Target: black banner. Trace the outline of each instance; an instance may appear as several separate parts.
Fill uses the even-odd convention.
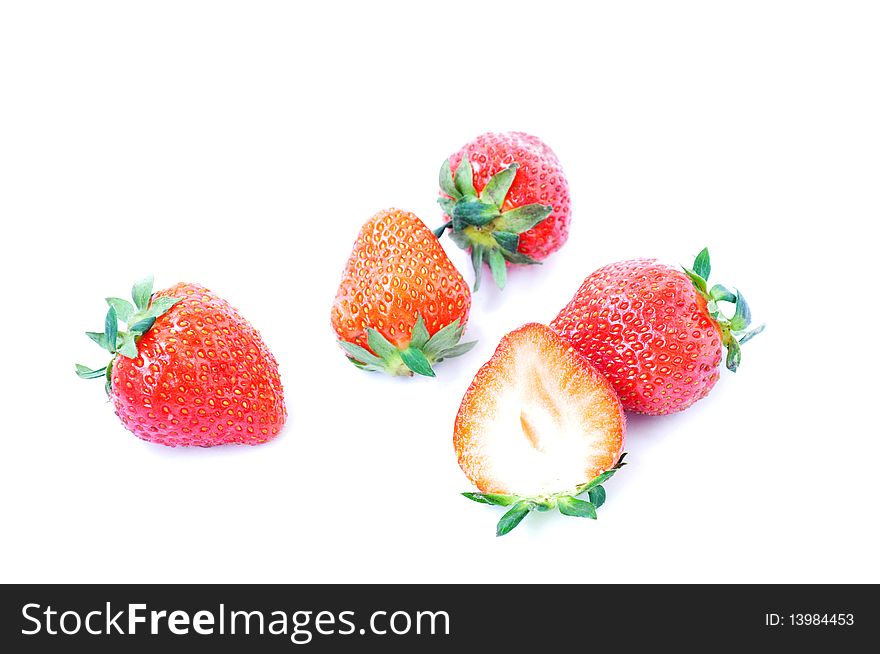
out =
[[[117,652],[132,644],[160,647],[162,652],[191,652],[194,645],[221,652],[359,651],[365,648],[394,652],[450,651],[452,647],[491,646],[493,650],[535,648],[547,651],[576,647],[625,646],[627,640],[705,651],[734,646],[808,645],[812,648],[851,646],[879,636],[877,586],[809,585],[766,586],[744,585],[617,585],[613,586],[477,585],[8,585],[0,588],[0,644],[6,652],[62,652],[81,647],[90,652]]]

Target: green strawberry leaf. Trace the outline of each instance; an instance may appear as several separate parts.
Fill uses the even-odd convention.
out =
[[[586,483],[578,486],[574,495],[580,495],[589,490],[604,483],[616,473],[616,469],[611,469],[602,473]]]
[[[138,353],[135,340],[136,334],[132,332],[121,332],[120,334],[121,340],[121,344],[118,349],[119,354],[131,359],[137,359]]]
[[[711,298],[716,301],[724,301],[734,303],[736,302],[736,295],[721,284],[715,284],[709,292]]]
[[[707,310],[713,319],[717,318],[719,313],[719,309],[717,304],[715,300],[710,299],[707,303]]]
[[[456,203],[456,200],[450,198],[444,197],[438,197],[437,201],[440,205],[444,212],[447,216],[452,217]],[[452,226],[448,223],[444,223],[443,229]]]
[[[734,338],[732,338],[727,341],[727,348],[726,367],[732,372],[736,372],[741,362],[741,352],[740,343]]]
[[[445,231],[452,226],[450,222],[446,222],[438,228],[435,228],[432,232],[436,238],[440,239]]]
[[[412,330],[409,347],[420,349],[423,349],[429,340],[430,336],[426,328],[421,314],[418,314]]]
[[[341,340],[337,342],[347,354],[354,360],[362,364],[375,366],[381,368],[384,361],[366,349],[356,344]]]
[[[533,510],[540,512],[544,512],[549,511],[557,507],[558,499],[558,495],[553,496],[536,498],[528,498],[533,504]]]
[[[707,281],[710,275],[711,269],[710,256],[707,248],[703,248],[697,256],[694,262],[693,269],[694,272],[705,281]]]
[[[456,231],[455,228],[454,222],[453,220],[452,227],[449,233],[449,236],[458,247],[465,250],[469,249],[471,246],[470,242],[467,236],[460,231]]]
[[[101,333],[95,332],[86,332],[87,336],[101,347],[104,349],[109,351],[109,348],[106,334],[102,332]]]
[[[502,250],[501,253],[504,258],[511,263],[533,265],[542,265],[542,262],[539,261],[520,252],[511,252],[507,250]]]
[[[456,319],[439,330],[429,339],[422,349],[429,358],[455,345],[459,340],[461,335],[460,326],[460,319]]]
[[[513,253],[517,252],[519,243],[519,235],[511,232],[497,231],[492,233],[495,240],[502,249]]]
[[[706,280],[693,270],[684,266],[683,270],[691,280],[696,288],[703,296],[707,296],[707,289]]]
[[[98,369],[92,369],[80,364],[75,364],[76,374],[83,379],[91,379],[103,377],[107,374],[108,366]]]
[[[608,470],[601,473],[587,482],[578,486],[577,487],[574,495],[580,495],[602,484],[609,479],[626,464],[624,460],[628,453],[625,452],[620,455],[616,464]]]
[[[491,249],[488,253],[489,264],[492,274],[494,280],[499,289],[503,290],[506,284],[507,275],[505,258],[499,250],[495,249]]]
[[[157,318],[161,316],[171,309],[176,304],[180,302],[183,298],[175,298],[162,296],[154,299],[148,308],[147,315],[151,317]]]
[[[553,209],[551,205],[543,205],[539,203],[533,203],[510,210],[501,214],[494,224],[495,230],[521,234],[531,229],[544,220],[551,214]]]
[[[599,485],[589,490],[589,501],[593,504],[596,509],[600,508],[605,502],[606,498],[606,493],[604,487],[601,485]]]
[[[436,375],[432,368],[430,363],[421,350],[410,347],[399,352],[399,354],[405,365],[413,372],[417,374],[429,377],[435,377]]]
[[[475,347],[478,341],[469,341],[471,342],[460,343],[444,350],[440,353],[438,361],[440,360],[457,357],[467,353]]]
[[[153,275],[150,275],[135,283],[132,288],[132,299],[136,307],[140,311],[144,311],[148,308],[154,281]]]
[[[507,506],[520,500],[521,498],[515,495],[493,494],[488,494],[472,492],[466,492],[461,495],[471,500],[479,503],[502,506]]]
[[[740,331],[745,329],[751,323],[751,314],[750,309],[743,295],[737,290],[736,305],[735,315],[729,321],[730,328],[734,331]]]
[[[762,324],[757,327],[746,333],[739,338],[739,344],[741,345],[747,342],[759,334],[764,331],[766,325]]]
[[[144,317],[135,322],[129,327],[130,331],[142,335],[151,329],[156,320],[156,317]]]
[[[106,298],[106,302],[115,309],[119,319],[127,323],[134,311],[134,306],[126,300],[119,298],[109,297]]]
[[[391,343],[383,335],[373,328],[367,327],[365,330],[369,347],[377,356],[386,361],[389,361],[397,356],[398,349]]]
[[[480,287],[483,269],[484,255],[485,250],[483,246],[478,244],[473,245],[471,254],[472,258],[472,263],[475,277],[473,287],[474,292],[478,291]]]
[[[348,361],[360,370],[371,372],[387,373],[388,369],[384,362],[378,365],[364,363],[354,359],[348,356]]]
[[[473,173],[472,166],[466,154],[456,169],[453,178],[455,188],[462,197],[476,197],[476,193],[473,182]]]
[[[109,308],[105,318],[105,332],[108,350],[112,353],[116,353],[116,346],[118,331],[118,317],[115,308],[111,305]]]
[[[457,189],[453,179],[449,160],[447,159],[441,167],[439,175],[439,186],[444,193],[455,200],[460,199],[462,195]],[[447,215],[451,215],[451,213],[447,211]]]
[[[560,496],[557,501],[557,505],[559,510],[563,515],[577,517],[581,517],[593,519],[597,519],[596,508],[591,502],[580,500],[570,496]]]
[[[480,194],[480,199],[500,209],[513,182],[519,166],[516,162],[504,169],[500,171],[490,178]]]
[[[456,229],[462,229],[466,226],[470,225],[475,226],[483,226],[493,221],[499,214],[496,208],[477,199],[471,200],[460,200],[455,205],[452,216],[454,225],[457,225]]]
[[[502,517],[498,523],[496,531],[496,536],[504,536],[514,529],[528,514],[532,508],[532,504],[525,500],[520,500],[513,505]]]

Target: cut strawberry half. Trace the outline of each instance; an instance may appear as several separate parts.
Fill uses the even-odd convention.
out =
[[[622,465],[625,424],[624,414],[619,399],[608,381],[565,341],[545,326],[532,323],[515,330],[503,338],[491,359],[479,371],[465,394],[455,422],[454,443],[460,467],[481,492],[465,494],[470,500],[511,507],[498,525],[498,535],[506,534],[532,510],[544,511],[557,508],[565,515],[595,518],[595,509],[604,502],[604,488],[600,485]],[[589,492],[589,501],[576,498]]]

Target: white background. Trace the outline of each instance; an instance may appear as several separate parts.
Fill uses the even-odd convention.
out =
[[[7,2],[0,11],[0,201],[2,305],[1,581],[189,582],[493,581],[652,582],[878,582],[877,276],[875,267],[880,173],[879,19],[876,4],[850,2],[576,3],[542,2],[347,3]],[[607,484],[609,498],[597,521],[534,515],[508,537],[493,537],[501,510],[470,503],[457,493],[470,489],[451,447],[452,424],[462,393],[503,334],[526,321],[549,321],[592,269],[614,260],[645,255],[685,263],[705,244],[711,247],[715,280],[743,289],[766,332],[746,346],[738,374],[725,373],[711,396],[681,415],[629,420],[629,466]],[[475,298],[468,335],[481,341],[472,355],[438,365],[438,379],[386,379],[356,371],[335,346],[328,318],[339,276],[360,224],[380,209],[396,205],[438,225],[436,174],[443,159],[471,138],[487,130],[525,130],[554,147],[572,184],[573,218],[570,242],[541,267],[514,271],[503,295],[487,284]],[[102,352],[82,334],[102,325],[105,295],[126,295],[132,281],[153,271],[161,288],[181,280],[201,282],[231,301],[259,328],[280,362],[291,419],[277,441],[256,448],[169,449],[139,441],[120,426],[98,383],[77,380],[72,363],[103,364]],[[446,240],[447,250],[469,279],[466,256]]]

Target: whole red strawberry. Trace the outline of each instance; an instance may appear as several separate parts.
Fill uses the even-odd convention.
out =
[[[122,423],[140,439],[169,446],[212,446],[231,443],[254,445],[264,443],[277,436],[286,419],[283,391],[276,361],[257,331],[228,303],[200,285],[181,283],[151,296],[153,281],[152,276],[135,284],[132,290],[134,305],[120,298],[109,298],[104,332],[86,334],[114,356],[105,368],[91,369],[77,364],[77,374],[84,378],[106,377],[106,390]],[[127,331],[119,331],[119,320],[127,324]]]
[[[586,278],[574,297],[549,325],[565,338],[611,381],[626,410],[653,415],[667,414],[683,410],[708,394],[718,379],[723,347],[727,349],[726,366],[735,372],[741,361],[740,346],[762,330],[763,326],[747,332],[751,319],[749,307],[740,292],[733,292],[718,284],[709,289],[707,283],[711,268],[708,250],[704,249],[697,257],[693,267],[681,271],[650,259],[640,259],[615,263],[599,269]],[[734,315],[728,319],[718,307],[721,302],[734,304]]]
[[[476,343],[459,343],[467,321],[471,302],[470,289],[430,230],[412,213],[395,209],[378,212],[363,225],[347,262],[331,313],[331,321],[341,346],[354,364],[363,369],[397,375],[419,374],[434,377],[433,364],[468,352]]]
[[[567,239],[571,213],[568,183],[554,152],[538,138],[521,132],[483,134],[467,144],[444,163],[440,172],[441,203],[448,222],[434,232],[439,238],[447,228],[451,228],[450,237],[462,248],[471,251],[475,275],[474,289],[479,289],[483,263],[488,263],[499,288],[506,286],[506,264],[536,264],[562,246]]]

